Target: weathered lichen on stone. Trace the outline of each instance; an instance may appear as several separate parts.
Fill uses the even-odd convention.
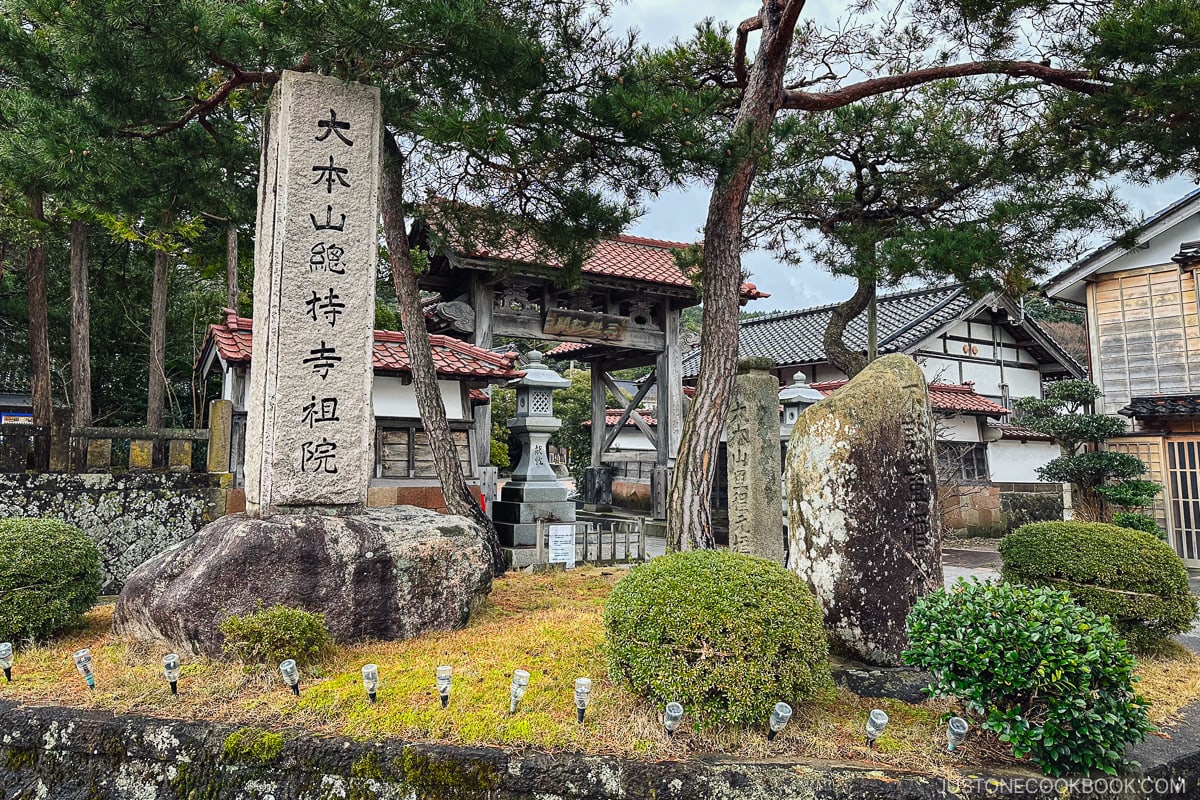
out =
[[[905,646],[904,621],[914,601],[942,585],[932,418],[924,377],[916,363],[904,355],[891,355],[879,359],[830,397],[805,410],[792,430],[786,469],[789,516],[789,567],[807,581],[821,604],[834,647],[873,664],[896,665]]]
[[[224,512],[226,490],[217,476],[194,473],[133,472],[121,474],[76,474],[54,473],[30,474],[0,474],[0,517],[29,516],[61,519],[80,528],[96,543],[101,555],[102,593],[113,594],[119,591],[125,578],[144,561],[165,549],[189,538],[205,524]]]

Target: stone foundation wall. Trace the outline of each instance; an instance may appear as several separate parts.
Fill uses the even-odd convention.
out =
[[[999,537],[1020,526],[1034,521],[1061,520],[1063,513],[1062,488],[1060,484],[1019,483],[993,483],[981,485],[942,486],[939,489],[939,505],[945,530],[961,536]]]
[[[376,742],[317,736],[299,731],[274,731],[52,707],[27,707],[0,700],[0,798],[66,800],[560,800],[863,800],[924,800],[964,796],[1105,798],[1194,797],[1200,772],[1195,707],[1188,710],[1170,742],[1152,738],[1131,753],[1144,770],[1123,776],[1131,790],[1113,794],[1077,788],[1068,792],[1030,792],[1044,780],[1030,769],[1011,768],[1002,772],[972,771],[971,784],[978,792],[949,787],[938,777],[907,771],[890,771],[871,764],[800,762],[781,759],[742,761],[715,756],[655,762],[571,753],[513,752],[492,748],[415,744],[399,740]]]
[[[231,475],[192,473],[131,472],[123,474],[0,473],[0,517],[51,517],[61,519],[79,527],[95,541],[101,553],[103,581],[102,592],[109,595],[118,592],[125,578],[142,562],[170,546],[190,537],[204,525],[225,513]]]

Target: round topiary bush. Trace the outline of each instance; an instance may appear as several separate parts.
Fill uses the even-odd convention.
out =
[[[831,683],[822,617],[812,592],[793,574],[776,563],[726,551],[700,550],[667,555],[635,568],[616,585],[606,604],[604,618],[610,676],[657,703],[680,702],[698,725],[763,723],[775,702],[803,702]]]
[[[46,638],[79,622],[82,614],[90,609],[98,598],[101,584],[100,556],[95,543],[78,528],[59,520],[31,518],[0,519],[0,641],[15,641]]]
[[[906,663],[930,671],[935,678],[927,691],[934,696],[956,697],[964,702],[969,713],[982,719],[981,726],[1009,744],[1016,757],[1028,757],[1050,775],[1098,769],[1113,775],[1121,762],[1126,744],[1141,741],[1150,728],[1145,702],[1133,692],[1134,658],[1107,620],[1071,601],[1066,591],[1004,583],[960,582],[919,600],[906,621],[911,648],[904,653]]]
[[[1000,545],[1005,580],[1036,586],[1042,585],[1069,591],[1075,601],[1100,614],[1106,615],[1135,651],[1154,649],[1170,636],[1187,630],[1197,613],[1197,602],[1189,591],[1187,571],[1182,561],[1167,544],[1151,534],[1107,524],[1074,522],[1043,522],[1023,526],[1007,536]]]

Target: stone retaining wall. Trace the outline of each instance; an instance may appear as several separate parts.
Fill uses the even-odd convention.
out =
[[[960,535],[1000,537],[1015,528],[1033,521],[1061,520],[1063,515],[1062,484],[1027,483],[996,483],[976,485],[939,486],[939,504],[943,522],[947,532],[955,531]]]
[[[164,549],[193,535],[202,526],[224,514],[231,476],[219,474],[147,472],[117,474],[99,473],[0,473],[0,517],[30,516],[62,519],[79,527],[95,541],[100,549],[104,582],[102,592],[109,595],[118,592],[125,578],[141,563]]]
[[[917,800],[979,796],[1021,798],[1064,796],[1056,789],[1034,791],[1044,779],[1027,770],[971,776],[979,791],[948,788],[941,779],[910,772],[881,770],[868,765],[773,760],[737,761],[717,757],[655,762],[573,754],[515,753],[498,749],[416,744],[396,740],[365,742],[293,732],[281,732],[50,707],[28,707],[0,701],[0,796],[6,799],[103,800],[407,800],[452,798],[462,800],[598,800],[649,798],[660,800]],[[1135,752],[1146,770],[1103,785],[1121,791],[1097,793],[1073,787],[1071,798],[1195,797],[1200,793],[1197,713],[1192,713],[1172,741],[1158,740],[1143,752]]]

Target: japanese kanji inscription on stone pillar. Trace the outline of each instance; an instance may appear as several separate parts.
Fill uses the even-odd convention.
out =
[[[245,474],[247,511],[261,515],[285,512],[332,513],[357,511],[365,507],[368,481],[373,469],[372,357],[381,133],[380,95],[377,88],[316,75],[286,71],[274,89],[265,119],[255,253],[253,346]]]

